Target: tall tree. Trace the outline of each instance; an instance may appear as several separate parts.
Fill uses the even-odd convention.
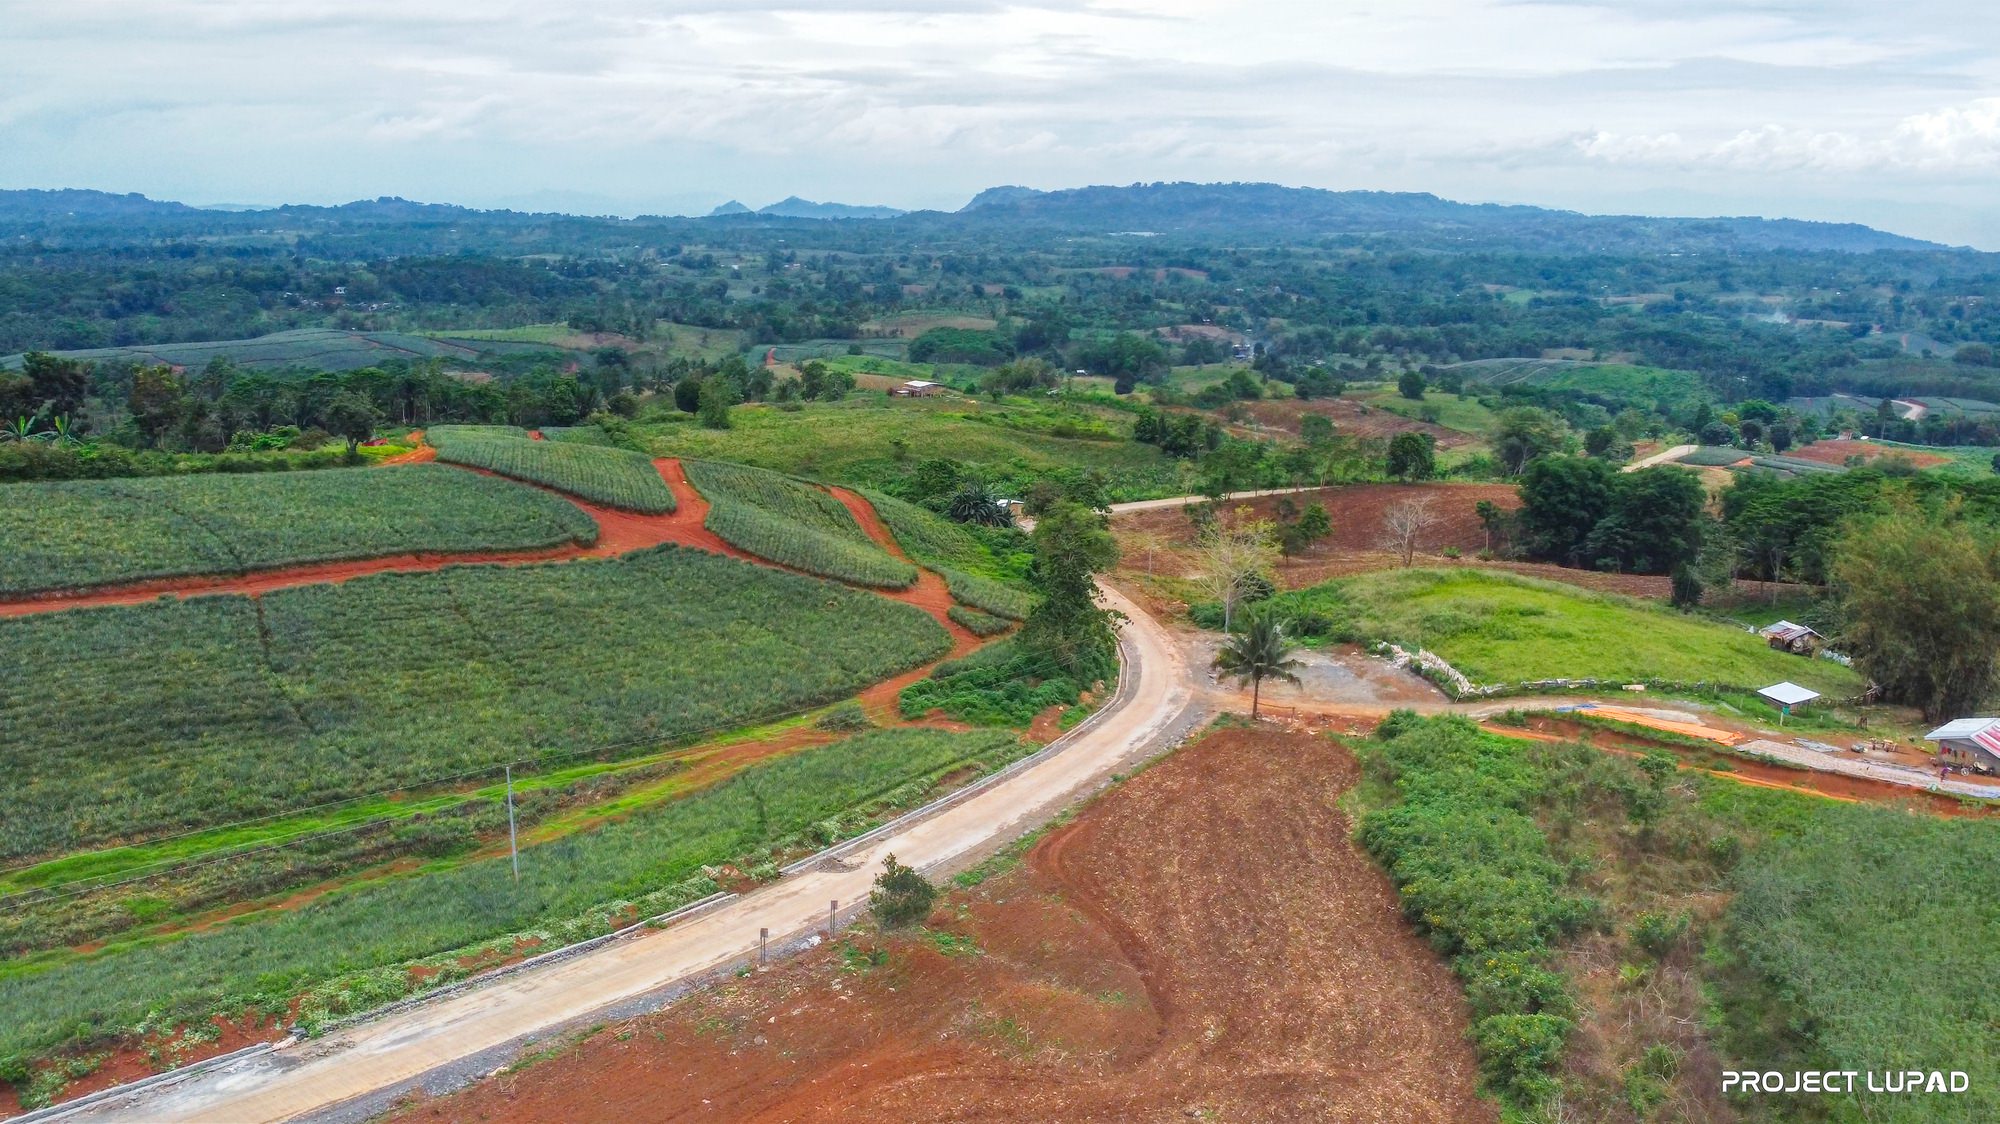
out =
[[[1116,642],[1111,611],[1101,607],[1094,575],[1116,564],[1119,551],[1103,516],[1078,504],[1060,501],[1039,519],[1033,534],[1034,552],[1032,578],[1042,597],[1024,623],[1019,642],[1027,649],[1048,659],[1067,674],[1080,680],[1099,676],[1113,664]]]
[[[1251,718],[1258,718],[1261,695],[1261,683],[1267,678],[1279,678],[1297,685],[1300,681],[1295,670],[1304,665],[1293,657],[1296,647],[1285,634],[1282,624],[1269,612],[1250,613],[1243,630],[1229,635],[1214,659],[1214,667],[1219,671],[1252,686],[1253,696]]]
[[[1277,563],[1279,551],[1270,522],[1254,520],[1240,520],[1230,523],[1218,517],[1197,524],[1197,549],[1201,562],[1195,578],[1199,586],[1210,598],[1224,606],[1224,630],[1232,628],[1236,610],[1254,587],[1253,582],[1269,573]]]
[[[1434,510],[1431,496],[1417,496],[1398,502],[1387,509],[1384,516],[1384,531],[1389,546],[1400,556],[1402,564],[1406,568],[1412,565],[1415,553],[1420,549],[1427,534],[1440,520]]]
[[[372,436],[374,428],[382,423],[382,413],[371,400],[355,392],[349,391],[337,395],[327,406],[324,416],[327,430],[346,441],[348,455],[353,456],[361,441],[367,440]]]
[[[1388,475],[1410,481],[1429,479],[1435,472],[1435,440],[1430,434],[1412,431],[1396,434],[1390,442],[1387,461]]]
[[[1857,664],[1889,700],[1918,706],[1928,721],[1938,722],[1968,715],[1980,707],[1994,691],[2000,647],[2000,542],[1992,531],[1955,520],[1952,513],[1927,513],[1905,508],[1873,519],[1854,522],[1835,547],[1832,572],[1847,622],[1841,640]]]

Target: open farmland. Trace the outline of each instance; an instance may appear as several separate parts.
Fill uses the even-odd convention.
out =
[[[480,427],[439,426],[427,433],[428,440],[437,448],[439,460],[475,467],[535,483],[608,506],[648,514],[660,514],[675,511],[675,498],[649,457],[627,450],[572,441],[538,441]]]
[[[339,560],[369,559],[411,553],[461,553],[534,549],[596,542],[597,528],[587,514],[557,497],[499,479],[434,465],[409,465],[376,471],[330,470],[307,473],[231,474],[4,485],[0,495],[0,597],[188,575],[228,574]]]
[[[719,462],[689,460],[682,463],[689,479],[711,505],[705,525],[723,540],[750,554],[807,572],[873,587],[903,589],[917,581],[917,570],[908,563],[892,557],[871,541],[844,505],[823,490],[774,472]]]
[[[280,332],[253,338],[91,349],[56,352],[59,356],[108,363],[137,363],[199,368],[219,357],[242,368],[265,369],[299,368],[309,370],[342,371],[378,365],[388,360],[421,360],[435,358],[470,360],[477,357],[477,349],[423,336],[391,332],[364,332],[331,328],[308,328]],[[0,369],[20,367],[22,355],[0,357]]]
[[[1756,635],[1616,595],[1590,592],[1510,574],[1468,569],[1416,569],[1366,574],[1280,595],[1272,600],[1278,612],[1317,618],[1311,628],[1324,635],[1357,642],[1387,640],[1437,653],[1477,684],[1510,684],[1556,678],[1600,678],[1757,688],[1788,679],[1835,697],[1857,695],[1863,686],[1857,673],[1832,662],[1774,652]]]
[[[529,758],[658,743],[837,699],[948,651],[945,630],[919,610],[875,596],[670,545],[608,561],[504,567],[472,566],[280,590],[255,599],[229,595],[0,620],[0,765],[13,782],[0,791],[0,855],[17,858],[283,811]]]
[[[303,994],[296,1017],[305,1026],[463,976],[471,964],[585,938],[707,895],[717,888],[702,869],[733,863],[747,870],[773,853],[860,831],[879,814],[919,802],[948,776],[991,770],[1023,752],[1011,734],[901,730],[870,733],[753,766],[727,781],[585,833],[522,848],[518,883],[505,856],[363,885],[294,909],[277,909],[227,925],[124,945],[46,965],[16,962],[0,973],[0,1059],[42,1051],[71,1040],[87,1045],[147,1022],[157,1026],[246,1011],[285,1012]]]
[[[1445,367],[1446,371],[1462,375],[1467,382],[1493,386],[1531,386],[1538,389],[1574,391],[1586,395],[1602,395],[1632,400],[1677,402],[1706,397],[1701,377],[1697,372],[1589,361],[1542,359],[1494,359],[1465,362]]]
[[[854,393],[841,403],[812,403],[794,411],[758,406],[735,409],[729,430],[703,429],[688,419],[640,426],[654,451],[677,456],[724,460],[881,490],[902,481],[927,457],[987,465],[997,486],[1024,489],[1038,475],[1057,468],[1091,469],[1103,474],[1110,497],[1118,501],[1182,494],[1174,460],[1150,445],[1123,439],[1130,431],[1129,416],[1109,411],[938,398],[893,400],[877,393]],[[1110,425],[1117,440],[1078,436]],[[1062,421],[1074,422],[1069,437],[1057,433]]]

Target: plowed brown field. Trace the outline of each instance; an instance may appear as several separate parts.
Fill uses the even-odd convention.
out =
[[[704,991],[662,1014],[619,1025],[524,1069],[403,1110],[402,1120],[579,1121],[1181,1121],[1485,1122],[1497,1115],[1476,1097],[1463,998],[1447,968],[1401,919],[1393,889],[1354,844],[1335,799],[1358,778],[1348,751],[1324,738],[1266,728],[1219,731],[1121,786],[1033,848],[1024,864],[940,905],[926,934],[852,937],[736,983]]]

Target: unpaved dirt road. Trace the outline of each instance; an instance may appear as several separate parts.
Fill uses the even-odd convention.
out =
[[[248,1123],[310,1117],[359,1098],[405,1088],[430,1071],[585,1018],[608,1007],[741,963],[756,950],[760,928],[775,940],[821,927],[831,902],[856,903],[865,900],[883,858],[891,853],[912,866],[949,869],[969,864],[1042,822],[1128,764],[1181,736],[1203,716],[1181,650],[1140,606],[1107,589],[1107,604],[1128,616],[1120,637],[1124,677],[1120,692],[1091,725],[1076,732],[1060,751],[972,797],[846,855],[840,869],[813,869],[766,886],[698,918],[356,1027],[152,1090],[90,1105],[61,1117],[66,1120],[223,1121]]]
[[[1622,471],[1630,472],[1677,460],[1681,457],[1693,452],[1698,446],[1690,445],[1676,445],[1624,466]]]

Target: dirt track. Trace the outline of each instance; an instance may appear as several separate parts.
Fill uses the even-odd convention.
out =
[[[1335,800],[1359,774],[1351,755],[1326,738],[1267,730],[1228,730],[1201,741],[1120,787],[1032,850],[1026,865],[933,915],[932,927],[973,942],[978,954],[945,955],[921,938],[863,939],[862,950],[886,949],[886,965],[856,972],[842,951],[826,949],[738,987],[707,992],[668,1012],[612,1030],[529,1070],[406,1111],[405,1120],[576,1121],[1143,1121],[1158,1120],[1493,1121],[1493,1110],[1473,1097],[1475,1062],[1465,1038],[1464,1001],[1448,969],[1401,918],[1393,889],[1353,842]]]

